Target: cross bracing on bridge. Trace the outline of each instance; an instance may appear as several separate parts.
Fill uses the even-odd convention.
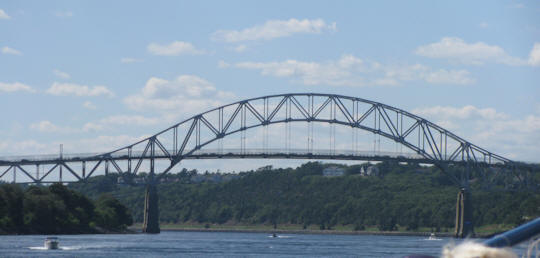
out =
[[[344,150],[322,149],[311,150],[307,149],[267,149],[260,148],[238,149],[231,148],[229,149],[198,149],[189,156],[184,159],[217,158],[230,156],[232,158],[238,158],[242,156],[258,156],[262,157],[267,156],[290,156],[299,155],[304,157],[315,156],[348,156],[352,159],[359,159],[374,160],[378,157],[385,157],[397,159],[401,159],[415,161],[425,161],[431,163],[421,155],[414,153],[392,152],[380,151],[358,151]],[[56,164],[59,159],[58,155],[30,155],[28,156],[10,156],[3,158],[0,162],[7,164],[17,164],[21,165],[34,164]],[[65,162],[77,162],[82,160],[87,161],[97,161],[101,160],[99,153],[82,153],[78,154],[64,155],[62,159]],[[133,151],[130,156],[128,151],[111,153],[110,159],[115,160],[125,160],[130,157],[134,159],[139,159],[144,157],[144,151]],[[155,155],[155,159],[169,159],[170,156],[160,153]],[[172,150],[167,151],[172,152]]]
[[[429,163],[430,161],[417,154],[411,153],[379,152],[366,151],[356,152],[344,150],[321,150],[309,151],[306,149],[246,149],[242,150],[238,149],[208,149],[204,150],[199,150],[184,159],[273,159],[304,159],[327,160],[352,160],[373,161],[396,160],[406,162]],[[13,163],[11,170],[15,168],[26,175],[30,182],[38,181],[43,182],[55,182],[59,180],[50,181],[44,180],[56,167],[47,170],[47,173],[32,170],[28,165],[56,165],[57,160],[41,157],[31,156],[35,158],[31,161],[24,158],[22,160],[28,161],[21,161],[20,157],[15,157],[11,158],[6,162]],[[96,155],[86,155],[73,158],[64,158],[64,164],[62,165],[68,172],[77,170],[69,163],[76,163],[83,159],[86,163],[94,162],[94,166],[88,166],[94,168],[100,160]],[[119,162],[127,158],[127,153],[120,153],[111,156],[111,159],[105,162],[109,162],[110,166],[105,166],[109,170],[105,173],[122,173],[121,165]],[[89,173],[81,174],[77,173],[78,177],[64,177],[63,182],[76,181],[82,179],[87,179],[96,174],[96,169],[88,170],[84,169]],[[132,159],[137,159],[142,157],[142,152],[132,154]],[[154,159],[169,159],[164,155],[156,155]],[[8,174],[9,168],[4,171],[4,174]],[[138,172],[143,172],[140,168]],[[110,163],[114,160],[115,164]],[[24,180],[19,182],[25,182]]]
[[[328,94],[300,93],[267,96],[239,101],[198,114],[145,139],[110,152],[98,154],[65,154],[61,157],[57,156],[33,156],[0,158],[0,179],[9,172],[25,174],[35,182],[41,182],[53,172],[65,170],[77,180],[83,180],[93,175],[97,168],[120,173],[134,174],[139,173],[143,162],[148,163],[149,172],[164,175],[183,160],[197,158],[306,158],[366,160],[382,160],[387,159],[430,163],[441,166],[453,163],[470,163],[478,165],[486,165],[513,166],[517,164],[506,158],[488,151],[425,119],[400,109],[380,103],[359,98]],[[354,132],[363,131],[399,144],[410,152],[400,152],[394,155],[375,150],[371,153],[362,152],[355,148],[353,135],[352,151],[336,150],[335,125],[351,128]],[[284,124],[286,131],[274,138],[286,138],[286,148],[277,150],[268,147],[275,139],[269,139],[267,132],[262,136],[263,148],[256,150],[246,148],[246,132],[259,127],[267,128],[279,124]],[[317,137],[314,133],[313,125],[318,123],[330,125],[330,133],[327,137],[330,144],[330,150],[315,149],[313,142]],[[307,148],[303,150],[292,148],[291,143],[302,140],[291,136],[291,124],[307,123],[305,135],[307,140]],[[240,135],[240,148],[228,151],[223,148],[223,140],[234,134]],[[38,166],[48,164],[52,166],[40,176],[35,176],[22,166],[34,165]],[[158,160],[165,160],[167,164],[157,172],[154,165]],[[218,146],[217,150],[206,149],[215,142]]]

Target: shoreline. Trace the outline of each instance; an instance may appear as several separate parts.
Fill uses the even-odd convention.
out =
[[[92,231],[84,232],[69,232],[51,233],[29,232],[8,232],[0,231],[0,236],[11,236],[15,235],[19,236],[28,235],[47,235],[51,236],[66,235],[97,235],[120,234],[136,234],[140,233],[140,229],[138,228],[132,227],[128,227],[128,228],[121,230],[105,230],[100,228],[96,228]]]
[[[219,228],[221,229],[203,228],[165,228],[160,230],[163,232],[171,231],[172,232],[176,231],[181,232],[228,232],[251,233],[266,233],[270,234],[274,233],[281,234],[311,234],[334,235],[372,235],[395,236],[424,236],[429,237],[432,232],[413,232],[391,231],[352,231],[330,230],[297,230],[277,229],[273,230],[263,229],[227,229]],[[454,234],[449,232],[440,232],[434,234],[438,237],[453,237]],[[476,234],[474,238],[486,238],[494,234]]]

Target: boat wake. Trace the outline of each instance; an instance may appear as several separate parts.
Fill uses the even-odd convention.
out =
[[[49,250],[45,247],[41,246],[37,247],[28,247],[29,249],[34,250]]]
[[[57,250],[75,250],[90,249],[103,248],[107,246],[59,246]],[[28,249],[33,250],[51,250],[43,246],[37,246],[35,247],[28,247]]]
[[[290,238],[293,236],[279,235],[275,235],[277,236],[271,235],[267,236],[270,238]]]

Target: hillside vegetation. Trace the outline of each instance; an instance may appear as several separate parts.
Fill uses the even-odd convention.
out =
[[[165,223],[187,223],[191,222],[214,224],[233,223],[256,224],[292,224],[323,229],[329,229],[342,225],[351,225],[356,230],[362,230],[368,227],[374,227],[386,231],[401,229],[414,231],[420,228],[430,228],[436,231],[453,229],[455,221],[455,207],[458,187],[436,168],[385,162],[375,165],[380,172],[376,175],[363,176],[358,173],[369,164],[352,166],[334,165],[311,162],[297,168],[275,169],[264,167],[256,171],[242,172],[234,175],[233,179],[214,182],[194,179],[202,176],[194,171],[183,170],[179,173],[170,175],[158,186],[160,214],[160,222]],[[479,177],[471,181],[475,226],[498,224],[517,225],[540,215],[540,194],[523,191],[496,185],[488,191],[484,189],[484,184]],[[76,183],[69,186],[93,197],[103,193],[108,193],[116,197],[132,210],[135,222],[143,222],[144,186],[117,184],[117,174],[92,178],[89,183]],[[326,177],[322,175],[323,169],[330,166],[340,166],[346,173],[342,176]],[[451,168],[448,173],[453,173],[462,168]],[[214,174],[207,174],[205,178],[220,177]]]
[[[96,233],[114,231],[121,231],[133,223],[131,214],[126,207],[110,195],[102,195],[94,201],[75,191],[69,189],[61,184],[54,184],[48,187],[32,186],[24,188],[15,184],[0,184],[0,234],[63,234]]]

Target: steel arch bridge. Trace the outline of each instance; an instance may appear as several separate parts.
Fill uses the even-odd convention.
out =
[[[137,174],[144,160],[149,161],[149,171],[151,175],[157,172],[155,168],[155,160],[164,160],[168,162],[165,168],[159,172],[160,177],[166,174],[184,159],[245,158],[333,159],[342,160],[391,160],[434,164],[442,168],[450,164],[462,163],[483,166],[519,166],[520,164],[486,150],[425,119],[398,108],[377,102],[359,98],[332,94],[304,93],[295,93],[266,96],[244,100],[212,109],[189,118],[145,139],[107,153],[29,156],[9,157],[0,158],[0,180],[11,171],[14,177],[21,173],[35,183],[53,182],[47,178],[54,172],[59,173],[59,177],[55,181],[61,181],[63,168],[77,180],[87,180],[100,167],[107,173],[116,172],[124,175]],[[313,149],[313,128],[308,127],[315,123],[335,124],[369,132],[391,140],[408,148],[413,153],[370,152],[354,150],[350,151],[322,150]],[[241,148],[230,150],[221,148],[215,149],[202,149],[213,142],[218,141],[232,134],[243,133],[253,128],[282,123],[288,124],[296,122],[308,123],[307,141],[307,149],[270,149],[266,147],[259,149],[245,149],[245,136],[241,141]],[[39,165],[52,166],[40,174]],[[36,165],[35,175],[27,166]],[[453,175],[449,175],[457,184],[461,182]]]
[[[149,233],[159,233],[159,215],[156,184],[160,179],[185,159],[249,158],[365,160],[380,161],[387,160],[435,164],[461,188],[456,209],[456,236],[464,237],[473,231],[472,220],[472,208],[467,192],[470,167],[509,167],[530,169],[527,164],[514,162],[480,147],[425,119],[398,108],[365,99],[331,94],[303,93],[290,94],[272,95],[249,99],[218,107],[196,115],[142,140],[110,152],[98,154],[81,154],[8,157],[0,158],[0,180],[11,171],[16,182],[16,174],[22,174],[35,183],[48,183],[62,180],[62,174],[64,169],[78,181],[84,181],[91,177],[100,167],[106,173],[117,172],[125,178],[140,172],[143,163],[148,165],[149,171],[146,181],[146,189],[143,231]],[[335,149],[335,133],[330,136],[331,148],[327,150],[313,149],[313,125],[316,123],[345,126],[351,128],[354,132],[363,131],[379,136],[406,147],[412,152],[406,153],[360,151],[356,149],[345,151]],[[245,132],[260,127],[266,128],[276,124],[286,124],[287,149],[268,149],[268,135],[264,134],[263,149],[246,149]],[[290,124],[300,122],[308,124],[306,149],[290,149]],[[242,134],[241,147],[236,149],[223,149],[221,140],[236,133]],[[464,165],[465,171],[461,172],[460,178],[453,174],[446,173],[446,167],[452,164]],[[203,148],[215,142],[220,142],[218,149]],[[30,171],[29,166],[37,166],[35,175]],[[57,172],[57,179],[48,179],[53,172]],[[40,175],[40,167],[51,166]],[[157,161],[166,163],[164,167],[155,166]]]

